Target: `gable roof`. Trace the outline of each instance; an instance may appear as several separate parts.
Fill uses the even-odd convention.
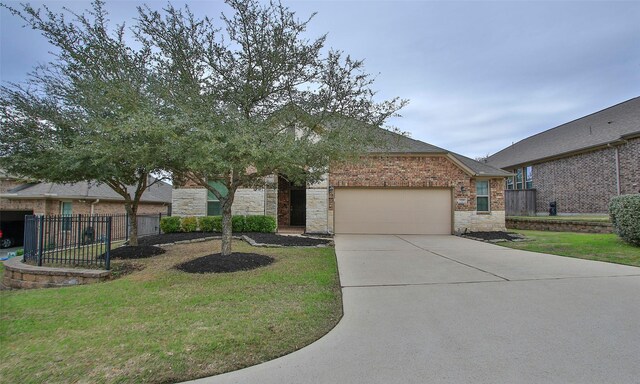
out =
[[[616,142],[635,135],[640,135],[640,96],[605,109],[526,138],[488,157],[486,162],[494,167],[503,168],[527,164],[549,158],[567,155]]]
[[[44,198],[67,199],[99,199],[111,201],[124,201],[124,198],[118,194],[105,184],[98,184],[94,182],[83,182],[64,184],[41,182],[43,183],[31,183],[23,184],[0,195],[4,198],[15,199],[33,199]],[[141,198],[141,202],[167,203],[171,203],[172,186],[162,181],[158,181],[144,192]],[[131,194],[135,191],[135,187],[128,185],[128,190]]]
[[[468,170],[473,176],[500,177],[506,177],[512,174],[487,164],[482,163],[467,157],[427,143],[387,130],[380,128],[379,133],[385,142],[385,146],[371,148],[368,153],[399,154],[443,154],[449,156],[452,160]]]

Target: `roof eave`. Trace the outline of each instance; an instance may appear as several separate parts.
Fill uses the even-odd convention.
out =
[[[560,153],[555,155],[548,156],[534,159],[523,162],[508,165],[499,167],[502,169],[522,167],[522,166],[546,162],[571,156],[611,147],[626,144],[627,140],[640,137],[640,132],[635,132],[620,137],[620,138],[603,143],[574,150]]]
[[[105,197],[97,196],[68,195],[47,194],[29,195],[24,195],[7,193],[0,194],[0,198],[10,199],[31,200],[47,199],[54,200],[98,200],[102,201],[124,203],[124,198]],[[170,204],[170,201],[159,200],[141,199],[139,203],[153,203]]]

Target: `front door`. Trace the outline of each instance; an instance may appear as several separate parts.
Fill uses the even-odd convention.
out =
[[[306,226],[306,189],[291,189],[290,192],[290,226]]]

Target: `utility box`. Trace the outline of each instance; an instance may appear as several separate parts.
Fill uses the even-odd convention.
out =
[[[557,216],[557,202],[555,201],[549,203],[549,216]]]

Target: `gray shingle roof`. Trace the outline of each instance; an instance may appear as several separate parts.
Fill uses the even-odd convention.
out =
[[[569,154],[582,150],[607,144],[618,140],[622,137],[640,133],[640,96],[624,102],[529,137],[514,144],[488,157],[487,163],[495,167],[504,168],[532,163],[547,158]]]
[[[66,198],[79,199],[100,199],[114,201],[125,201],[122,197],[105,184],[97,184],[94,182],[83,182],[67,184],[47,183],[34,183],[24,184],[8,191],[2,196],[8,198],[53,198],[62,199]],[[142,195],[141,202],[171,203],[172,186],[161,181],[148,188]],[[134,186],[129,186],[127,190],[132,194],[134,190]]]
[[[510,173],[464,156],[430,144],[393,132],[384,129],[380,129],[380,133],[385,141],[386,145],[382,147],[369,149],[369,153],[386,153],[409,154],[449,154],[473,172],[477,176],[490,176],[505,177],[511,175]]]

